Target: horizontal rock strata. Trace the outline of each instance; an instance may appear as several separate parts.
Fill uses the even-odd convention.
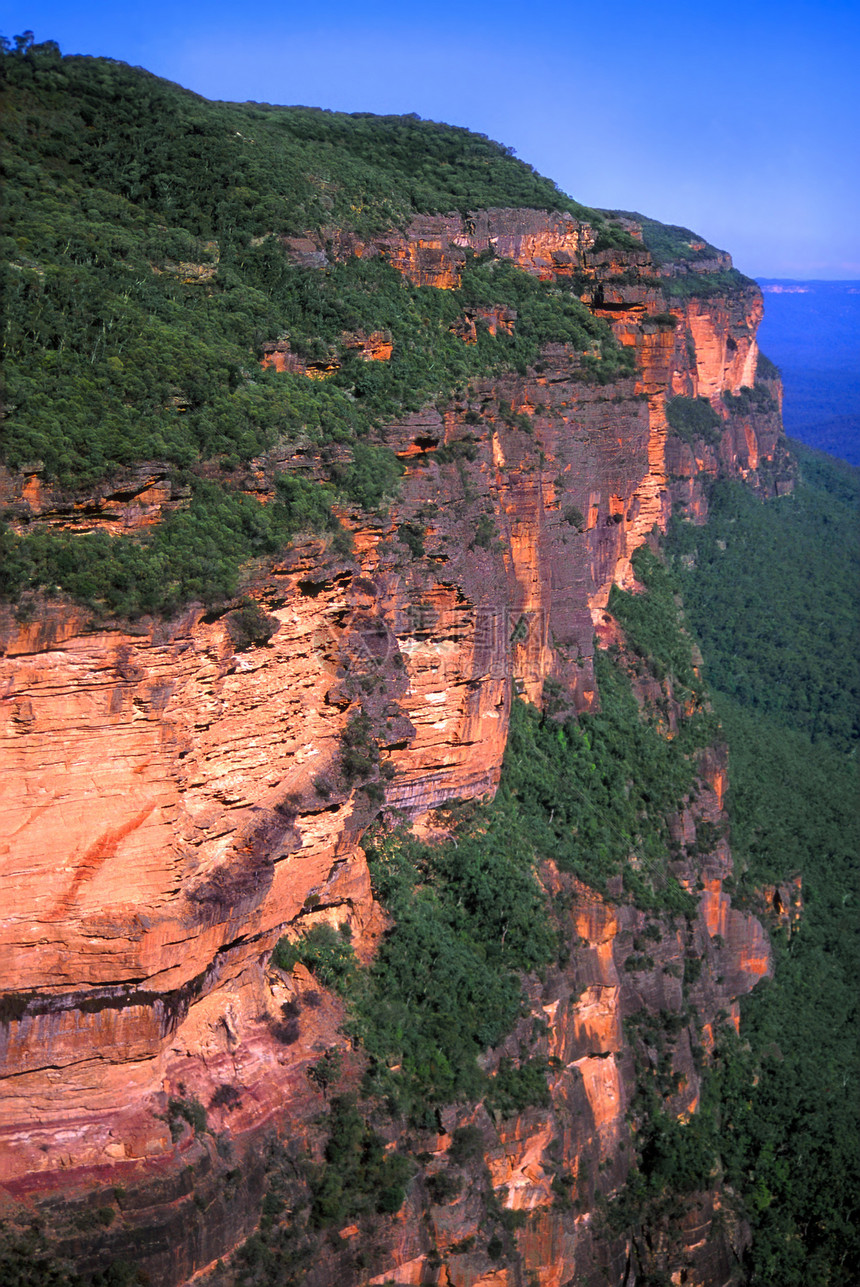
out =
[[[275,942],[287,928],[319,918],[348,923],[365,957],[382,928],[358,840],[378,806],[342,769],[343,734],[354,714],[369,710],[388,807],[417,820],[448,800],[489,795],[498,783],[513,690],[538,703],[547,678],[559,680],[576,710],[594,708],[593,639],[613,584],[632,585],[631,554],[680,507],[702,522],[707,511],[699,476],[723,470],[777,487],[764,467],[781,454],[778,413],[734,409],[723,400],[755,382],[760,295],[752,286],[676,300],[645,250],[601,251],[589,225],[540,211],[487,210],[470,217],[418,217],[406,232],[362,244],[350,236],[294,249],[304,256],[382,255],[417,284],[455,289],[466,251],[491,251],[544,280],[582,273],[583,297],[637,355],[637,376],[600,387],[581,379],[581,355],[549,345],[536,369],[477,382],[457,401],[410,416],[380,432],[407,467],[400,498],[385,521],[348,512],[357,555],[346,561],[318,540],[296,545],[258,574],[251,592],[278,626],[268,643],[236,652],[227,617],[192,608],[174,621],[94,629],[80,610],[56,602],[31,624],[2,618],[2,912],[0,916],[0,1175],[14,1198],[55,1202],[113,1183],[138,1196],[127,1227],[149,1231],[143,1255],[154,1283],[175,1284],[227,1252],[253,1225],[261,1178],[249,1163],[240,1202],[195,1217],[177,1179],[189,1166],[204,1178],[225,1166],[190,1129],[174,1139],[166,1119],[169,1100],[197,1098],[248,1159],[265,1129],[296,1129],[320,1108],[304,1072],[337,1037],[338,1005],[327,996],[298,1043],[284,1046],[275,1032],[283,982],[266,969]],[[731,861],[724,842],[706,861],[694,942],[668,931],[644,974],[623,971],[640,913],[604,902],[549,871],[545,882],[570,896],[580,945],[568,970],[554,972],[531,1004],[546,1020],[546,1052],[557,1064],[551,1109],[488,1128],[486,1162],[504,1207],[545,1213],[516,1236],[523,1262],[542,1284],[559,1286],[583,1271],[623,1282],[625,1248],[599,1240],[589,1206],[598,1169],[620,1184],[633,1072],[621,1022],[638,1011],[680,1010],[682,985],[672,970],[692,948],[721,958],[695,999],[706,1028],[770,967],[759,922],[732,909],[722,886]],[[36,475],[2,478],[3,498],[24,520],[81,530],[141,528],[183,503],[162,466],[140,466],[103,495],[61,496]],[[435,1247],[448,1250],[448,1282],[503,1285],[516,1280],[450,1249],[469,1236],[465,1197],[456,1212],[433,1210]],[[708,398],[724,426],[717,446],[670,437],[665,400],[677,396]],[[408,1229],[408,1212],[375,1281],[425,1282],[430,1246]],[[575,1216],[553,1205],[551,1141],[585,1197]],[[686,1037],[677,1047],[678,1115],[696,1109],[698,1077]],[[693,1282],[722,1283],[689,1230]],[[351,337],[368,361],[391,356],[385,334]],[[711,795],[697,807],[719,815],[725,769],[715,765]],[[401,540],[404,523],[422,531],[420,555]],[[265,357],[278,370],[293,369],[287,345]],[[510,328],[517,319],[501,311],[490,324]],[[226,1085],[241,1088],[236,1105],[221,1094]]]

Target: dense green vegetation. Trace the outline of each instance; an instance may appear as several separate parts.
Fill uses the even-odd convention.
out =
[[[661,282],[661,289],[666,296],[677,299],[684,299],[693,297],[702,298],[717,294],[728,294],[756,288],[755,283],[734,267],[712,272],[700,272],[690,271],[665,278]]]
[[[562,210],[603,221],[596,213],[574,202],[505,147],[471,131],[409,116],[384,117],[262,104],[212,103],[171,83],[113,60],[61,56],[49,41],[6,60],[7,81],[45,100],[53,115],[50,134],[42,146],[46,155],[80,167],[94,188],[115,187],[121,197],[167,216],[167,222],[207,238],[225,230],[251,236],[273,231],[299,235],[324,226],[353,227],[364,235],[403,225],[416,212],[468,211],[498,204]]]
[[[433,1124],[435,1107],[459,1099],[483,1097],[493,1091],[476,1058],[510,1031],[521,1011],[521,988],[518,971],[539,968],[555,957],[557,937],[547,922],[545,900],[533,874],[534,852],[519,828],[509,828],[504,809],[472,807],[458,819],[454,844],[427,845],[400,831],[374,834],[366,840],[375,892],[396,921],[369,970],[357,971],[347,940],[324,927],[313,930],[296,944],[281,943],[275,958],[283,966],[298,958],[349,1001],[350,1027],[371,1060],[364,1091],[384,1095],[390,1110]],[[516,1086],[505,1084],[504,1094],[516,1095]],[[544,1077],[537,1093],[547,1093]]]
[[[860,477],[857,470],[793,443],[802,473],[795,494],[763,505],[735,484],[716,483],[707,528],[676,527],[668,544],[691,621],[700,635],[717,711],[730,747],[732,841],[740,898],[751,901],[760,886],[802,875],[804,908],[799,927],[775,933],[776,978],[758,987],[743,1003],[740,1047],[724,1036],[717,1071],[696,1130],[710,1134],[709,1147],[744,1202],[754,1232],[747,1273],[753,1287],[823,1287],[843,1280],[860,1261],[860,1147],[854,1107],[860,1070],[857,979],[860,974],[860,924],[857,895],[860,830],[857,753],[858,506]]]
[[[146,1287],[146,1279],[143,1271],[128,1261],[117,1261],[102,1270],[86,1274],[78,1273],[68,1259],[57,1256],[43,1223],[38,1219],[23,1220],[18,1223],[5,1219],[0,1226],[0,1282],[5,1287]],[[95,1227],[105,1227],[95,1211],[91,1213]]]
[[[591,886],[606,892],[611,878],[621,876],[625,890],[640,906],[691,912],[694,904],[666,869],[675,852],[668,832],[668,818],[680,808],[696,779],[691,756],[708,726],[705,720],[693,721],[682,737],[666,738],[666,727],[658,711],[642,715],[625,672],[604,654],[595,659],[601,695],[601,711],[561,725],[547,720],[531,707],[516,711],[512,721],[501,792],[509,795],[525,830],[542,856],[547,856]]]
[[[626,643],[638,659],[637,669],[653,675],[660,681],[671,680],[673,694],[680,700],[688,697],[700,708],[705,697],[704,688],[695,671],[692,639],[683,627],[683,617],[677,601],[678,584],[661,561],[646,545],[634,552],[633,569],[636,577],[647,590],[645,594],[624,593],[613,586],[610,602],[611,609],[624,628]],[[709,735],[714,732],[710,725],[705,731]]]
[[[668,423],[674,434],[692,446],[698,438],[713,446],[718,446],[724,423],[714,410],[709,401],[702,397],[696,399],[679,396],[669,399],[666,404],[666,414]]]
[[[679,1196],[707,1187],[719,1173],[754,1230],[743,1278],[754,1287],[801,1287],[839,1283],[859,1259],[860,1149],[853,1106],[859,1070],[857,978],[860,966],[857,878],[860,849],[853,638],[858,619],[857,518],[860,476],[840,462],[800,449],[801,479],[794,496],[763,504],[737,483],[715,483],[708,527],[675,526],[668,542],[671,571],[640,555],[636,573],[649,589],[645,595],[614,601],[635,651],[652,658],[658,673],[678,674],[687,657],[672,661],[661,631],[673,616],[668,593],[682,586],[690,617],[700,632],[717,715],[730,747],[732,844],[735,868],[735,902],[761,910],[763,888],[802,875],[804,908],[800,924],[774,932],[776,975],[744,1000],[740,1040],[729,1025],[719,1032],[698,1112],[683,1124],[665,1112],[663,1097],[671,1088],[671,1052],[677,1029],[668,1016],[634,1015],[627,1023],[628,1040],[649,1048],[638,1078],[636,1162],[624,1192],[606,1208],[610,1228],[638,1229],[645,1257],[684,1206]]]
[[[692,231],[681,226],[664,224],[637,213],[617,210],[606,212],[612,216],[626,216],[641,223],[643,241],[656,264],[661,267],[674,266],[674,272],[660,284],[667,295],[674,297],[706,296],[712,293],[745,289],[756,284],[733,267],[714,272],[710,270],[713,264],[723,253]]]
[[[317,1227],[333,1224],[340,1225],[369,1211],[389,1214],[397,1211],[403,1203],[406,1185],[414,1169],[410,1159],[396,1152],[386,1156],[382,1139],[368,1126],[351,1096],[338,1096],[332,1101],[329,1119],[329,1135],[324,1151],[324,1163],[311,1177],[312,1204],[311,1223]]]
[[[354,979],[357,966],[354,952],[347,934],[336,930],[326,924],[320,924],[313,927],[298,940],[292,941],[285,937],[279,940],[272,958],[274,963],[281,969],[289,971],[299,962],[312,971],[323,985],[341,994],[347,994]]]
[[[806,734],[813,743],[825,739],[838,749],[851,750],[860,736],[860,656],[857,649],[858,609],[850,588],[860,584],[860,542],[856,517],[860,494],[857,470],[794,443],[793,447],[803,474],[794,494],[763,505],[738,482],[719,480],[711,491],[709,524],[700,528],[680,523],[673,531],[669,547],[688,617],[701,642],[709,685],[749,710],[759,712]]]
[[[187,599],[217,600],[235,592],[242,564],[288,540],[296,525],[271,524],[256,502],[237,497],[243,464],[275,445],[310,451],[340,499],[376,509],[397,487],[398,466],[391,453],[367,439],[390,418],[452,393],[477,375],[532,363],[547,340],[569,343],[583,354],[582,378],[607,381],[631,370],[629,356],[568,288],[544,286],[504,263],[471,262],[460,292],[413,287],[381,259],[295,264],[280,238],[309,233],[322,245],[345,229],[364,234],[404,225],[416,212],[464,210],[490,205],[525,205],[584,212],[502,147],[467,131],[410,118],[347,116],[308,109],[212,103],[139,70],[105,60],[62,57],[51,43],[5,52],[0,62],[3,116],[3,273],[6,418],[1,457],[11,468],[34,467],[68,490],[93,485],[118,468],[149,459],[194,477],[204,461],[217,464],[217,483],[194,495],[189,515],[140,541],[47,534],[6,537],[5,595],[56,587],[104,613],[170,612]],[[519,313],[514,336],[479,330],[477,345],[467,347],[452,331],[466,304],[509,305]],[[262,344],[288,335],[293,352],[327,372],[325,380],[261,369]],[[395,345],[390,362],[366,363],[343,343],[344,334],[387,329]],[[240,532],[229,532],[241,508]]]
[[[692,264],[712,260],[723,253],[707,242],[700,236],[689,229],[681,226],[664,224],[649,218],[638,215],[634,217],[641,221],[643,240],[656,263],[661,266],[672,264]]]
[[[44,529],[23,539],[0,527],[0,596],[19,600],[19,614],[27,611],[24,593],[38,586],[52,593],[60,589],[102,614],[136,617],[144,613],[170,614],[192,599],[211,605],[236,594],[239,584],[239,567],[253,559],[276,553],[297,531],[331,533],[333,551],[347,552],[351,547],[350,537],[331,513],[331,489],[287,476],[278,482],[278,501],[267,507],[240,493],[227,491],[208,481],[192,479],[192,498],[188,508],[175,513],[138,540],[120,539],[100,531],[84,537]]]
[[[742,386],[735,395],[727,391],[723,392],[723,400],[732,414],[747,415],[758,413],[769,413],[778,410],[778,404],[774,396],[766,384],[757,379],[754,386]],[[762,361],[760,356],[758,364],[758,373],[764,377],[765,373],[764,367],[768,360]]]

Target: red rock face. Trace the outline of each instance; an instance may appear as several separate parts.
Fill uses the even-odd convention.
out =
[[[695,344],[695,364],[690,373],[692,388],[690,396],[703,396],[714,402],[727,391],[735,395],[742,386],[752,386],[755,381],[758,350],[755,340],[756,330],[763,314],[763,307],[759,291],[750,291],[742,317],[738,318],[734,309],[718,296],[703,300],[691,299],[686,308],[686,322]]]
[[[799,874],[791,880],[775,886],[766,886],[761,890],[762,904],[762,914],[771,917],[788,931],[789,937],[803,916],[803,897],[802,878]]]
[[[492,251],[497,257],[511,260],[531,274],[545,280],[571,275],[583,266],[583,254],[595,244],[596,234],[589,224],[576,220],[568,214],[549,214],[543,211],[492,208],[467,215],[421,215],[414,218],[404,234],[386,234],[363,244],[350,234],[334,233],[332,247],[334,256],[368,258],[382,256],[416,285],[452,289],[459,287],[467,250],[477,253]]]
[[[375,331],[368,334],[362,331],[343,334],[342,341],[344,348],[355,351],[365,361],[389,361],[393,351],[392,337],[388,331]]]
[[[780,450],[775,416],[730,413],[721,398],[754,378],[760,298],[754,290],[668,307],[645,251],[593,253],[594,231],[567,216],[490,209],[473,217],[417,218],[407,232],[364,245],[342,241],[337,253],[382,254],[420,285],[456,287],[465,249],[488,249],[544,279],[580,272],[603,287],[588,296],[640,363],[637,377],[600,388],[578,380],[579,355],[549,345],[538,370],[485,381],[441,412],[432,407],[384,430],[384,439],[407,465],[401,498],[385,524],[351,513],[358,558],[345,564],[316,541],[296,548],[260,575],[253,593],[280,625],[268,644],[236,653],[226,620],[195,611],[137,633],[88,629],[80,611],[59,606],[30,626],[3,619],[2,812],[0,974],[7,994],[0,1032],[0,1175],[15,1196],[81,1192],[101,1184],[129,1183],[150,1194],[145,1226],[169,1231],[191,1199],[159,1202],[157,1187],[189,1165],[218,1170],[218,1162],[189,1131],[175,1141],[164,1118],[168,1099],[195,1096],[206,1105],[227,1084],[241,1087],[240,1105],[213,1109],[209,1119],[247,1153],[275,1123],[300,1131],[320,1107],[304,1071],[337,1036],[338,1005],[327,997],[312,1030],[295,1045],[278,1042],[277,1019],[285,983],[265,966],[283,930],[318,919],[350,923],[360,955],[368,956],[382,927],[358,841],[374,809],[341,771],[342,734],[372,674],[377,695],[367,699],[383,761],[392,767],[385,803],[419,821],[441,802],[490,794],[497,785],[507,734],[511,685],[537,703],[547,677],[562,683],[574,708],[589,709],[596,699],[592,661],[594,621],[608,640],[616,628],[604,612],[612,583],[630,584],[630,555],[679,503],[702,515],[699,471],[754,473]],[[580,946],[573,966],[533,991],[533,1011],[546,1025],[546,1055],[558,1061],[551,1108],[488,1130],[487,1166],[502,1207],[542,1213],[516,1236],[523,1265],[543,1284],[622,1280],[626,1249],[596,1235],[588,1213],[596,1171],[621,1184],[633,1069],[621,1022],[641,1009],[679,1011],[682,986],[672,971],[692,945],[714,963],[694,999],[706,1026],[770,968],[759,922],[732,909],[721,887],[731,864],[724,844],[708,860],[693,944],[672,929],[644,974],[623,971],[641,913],[608,904],[550,872],[547,885],[570,894]],[[24,518],[71,527],[141,526],[182,502],[154,468],[106,496],[60,500],[33,478],[0,480]],[[176,1283],[231,1249],[256,1219],[253,1182],[229,1219],[219,1207],[178,1253],[154,1244],[147,1261],[155,1283]],[[680,392],[710,397],[727,422],[719,452],[667,440],[665,398]],[[377,1281],[427,1282],[431,1262],[418,1211],[405,1211]],[[445,1262],[450,1283],[513,1283],[506,1270],[453,1251]],[[693,1112],[699,1090],[689,1042],[709,1039],[705,1029],[679,1044],[677,1114]],[[576,1217],[554,1202],[552,1141],[583,1197]],[[457,1206],[433,1217],[439,1249],[461,1244],[471,1217]],[[699,808],[720,816],[726,766],[715,757]],[[377,334],[346,337],[370,361],[391,356],[387,338]],[[414,557],[397,536],[403,522],[423,528],[424,555]],[[515,318],[490,310],[469,325],[515,326]],[[290,371],[288,347],[275,347],[263,360]],[[523,411],[532,419],[531,435],[512,418]],[[264,466],[255,485],[263,495],[270,483]],[[294,254],[322,254],[311,240]]]
[[[87,532],[99,529],[125,534],[143,529],[158,522],[185,503],[191,494],[189,489],[170,480],[168,465],[153,463],[124,470],[114,478],[110,487],[100,494],[70,496],[58,487],[46,484],[38,473],[15,475],[0,466],[0,499],[11,527],[21,533],[32,520],[52,527],[79,532]]]
[[[312,379],[323,379],[332,374],[339,368],[340,364],[336,357],[332,356],[327,360],[308,361],[292,351],[289,341],[283,339],[275,342],[269,342],[262,345],[263,356],[260,363],[262,369],[272,369],[280,373],[286,372],[305,375]],[[341,347],[345,350],[356,351],[363,361],[389,361],[393,351],[391,335],[386,331],[376,331],[369,333],[358,331],[344,333],[341,337]]]
[[[494,336],[500,332],[510,335],[514,333],[517,317],[516,310],[501,306],[493,307],[471,307],[466,309],[462,321],[451,329],[466,343],[471,345],[477,342],[478,328],[483,326],[490,335]]]

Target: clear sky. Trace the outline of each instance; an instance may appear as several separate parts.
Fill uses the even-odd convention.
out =
[[[64,53],[100,54],[135,63],[211,98],[319,106],[348,111],[410,113],[475,129],[504,143],[584,204],[640,211],[667,222],[684,224],[733,254],[737,266],[752,276],[860,279],[860,0],[745,0],[744,4],[703,5],[691,0],[514,0],[414,3],[276,0],[255,5],[228,0],[0,0],[0,29],[7,37],[32,28],[37,40],[56,39]]]

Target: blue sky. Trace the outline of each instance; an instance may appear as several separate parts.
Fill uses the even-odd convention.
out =
[[[0,0],[0,29],[7,37],[32,28],[38,40],[55,39],[64,53],[97,53],[140,65],[209,97],[313,105],[348,111],[407,112],[468,127],[502,141],[580,201],[605,207],[632,209],[692,228],[732,254],[738,267],[751,275],[808,278],[860,278],[860,0],[820,0],[816,3],[748,0],[745,6],[702,6],[670,0],[587,4],[579,0],[450,4],[366,3],[238,4],[233,0],[121,3],[104,0]]]

